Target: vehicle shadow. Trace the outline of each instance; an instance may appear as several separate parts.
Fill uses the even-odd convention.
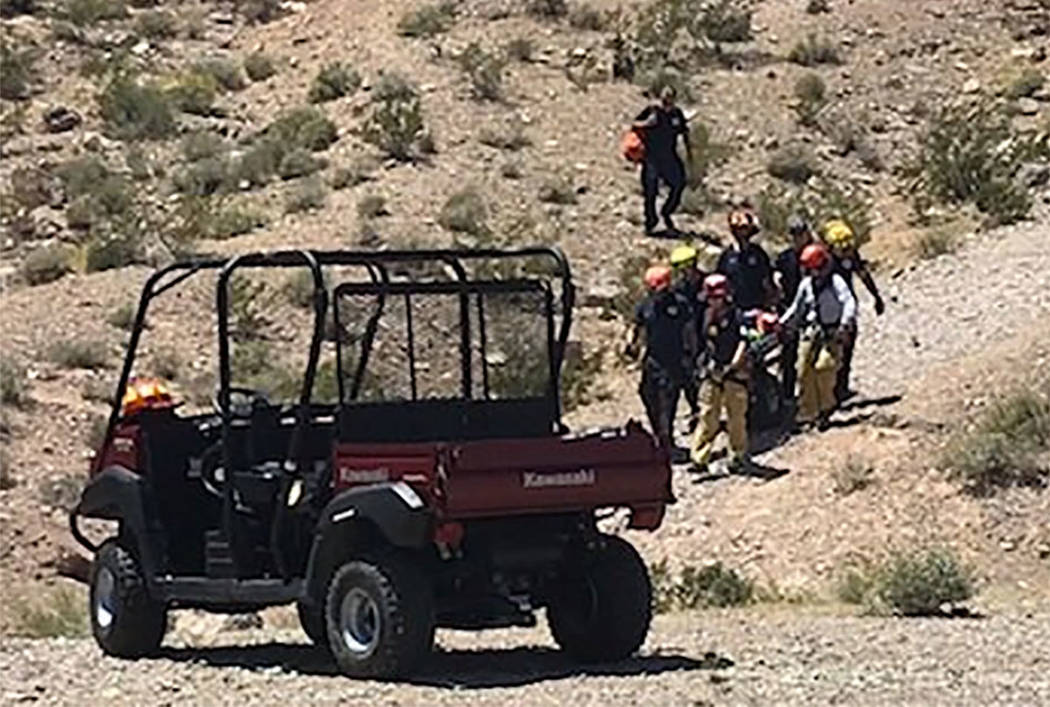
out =
[[[652,676],[667,672],[704,669],[712,670],[723,669],[733,664],[729,659],[710,653],[701,660],[679,655],[643,655],[612,663],[584,665],[574,662],[559,650],[543,647],[516,647],[518,648],[465,650],[437,648],[419,673],[402,681],[412,685],[455,688],[486,688],[517,687],[575,676]],[[341,676],[328,654],[308,644],[269,643],[260,645],[164,649],[162,657],[179,662],[191,662],[216,667],[234,667],[251,670],[264,671],[276,669],[314,676]]]

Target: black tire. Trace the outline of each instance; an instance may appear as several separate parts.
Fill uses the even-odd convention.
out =
[[[324,615],[329,649],[338,666],[346,675],[357,678],[384,679],[403,677],[413,672],[430,653],[434,635],[434,614],[432,590],[426,576],[406,560],[393,554],[373,559],[356,559],[341,566],[333,575],[328,586]]]
[[[90,573],[89,609],[92,632],[98,644],[106,654],[126,658],[135,658],[155,654],[158,650],[166,629],[166,607],[149,597],[143,575],[133,554],[115,539],[109,539],[102,544],[95,556]]]
[[[328,649],[328,644],[323,607],[302,602],[297,602],[296,606],[299,620],[303,630],[313,644],[326,650]]]
[[[651,620],[651,585],[646,566],[634,548],[627,542],[615,536],[603,536],[603,546],[564,575],[557,592],[550,599],[547,610],[547,619],[553,637],[560,647],[574,658],[584,662],[603,662],[621,660],[635,653],[645,640]]]

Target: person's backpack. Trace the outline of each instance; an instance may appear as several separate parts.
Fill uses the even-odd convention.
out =
[[[645,157],[645,145],[639,132],[632,128],[624,133],[621,143],[621,151],[624,158],[628,161],[636,164],[642,162]]]

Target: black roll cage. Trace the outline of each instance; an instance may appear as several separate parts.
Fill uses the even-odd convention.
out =
[[[409,291],[441,291],[460,295],[460,342],[464,396],[469,399],[472,394],[470,358],[471,340],[469,318],[470,296],[482,283],[469,281],[464,262],[540,258],[551,260],[555,269],[550,277],[542,276],[546,295],[551,386],[555,415],[560,420],[558,382],[571,324],[575,293],[568,262],[561,250],[553,247],[530,247],[515,249],[460,249],[357,251],[290,250],[244,254],[227,259],[203,258],[180,261],[156,271],[144,282],[100,451],[108,447],[120,418],[123,396],[131,375],[150,302],[203,270],[219,270],[216,288],[217,330],[219,345],[219,386],[218,399],[222,428],[222,457],[225,470],[233,469],[230,353],[229,280],[239,268],[273,268],[306,267],[312,272],[314,323],[295,423],[284,464],[285,474],[295,477],[302,466],[305,434],[310,421],[310,403],[322,347],[328,296],[322,268],[344,266],[365,268],[372,283],[345,283],[337,286],[334,295],[357,290],[378,295],[380,312],[383,298]],[[418,265],[438,262],[451,268],[455,281],[427,282],[391,282],[390,267],[396,265]],[[276,532],[282,523],[289,483],[282,483],[271,538],[271,547],[278,570],[289,580]],[[232,482],[224,484],[223,527],[231,547],[236,532],[234,486]],[[561,280],[561,319],[555,336],[550,281],[553,277]],[[484,282],[485,288],[518,287],[534,279]],[[364,353],[354,377],[351,400],[356,396],[367,357]],[[341,368],[337,368],[340,406],[346,403]],[[484,316],[479,316],[481,342],[484,347]],[[483,388],[488,394],[487,369],[483,363]],[[341,344],[337,336],[337,367],[341,367]],[[99,453],[94,464],[100,464],[103,455]],[[378,315],[372,314],[372,327]]]

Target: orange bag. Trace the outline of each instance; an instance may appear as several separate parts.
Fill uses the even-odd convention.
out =
[[[621,151],[624,158],[628,161],[634,163],[639,163],[643,161],[645,157],[645,146],[641,136],[638,131],[632,128],[624,133],[621,143]]]

